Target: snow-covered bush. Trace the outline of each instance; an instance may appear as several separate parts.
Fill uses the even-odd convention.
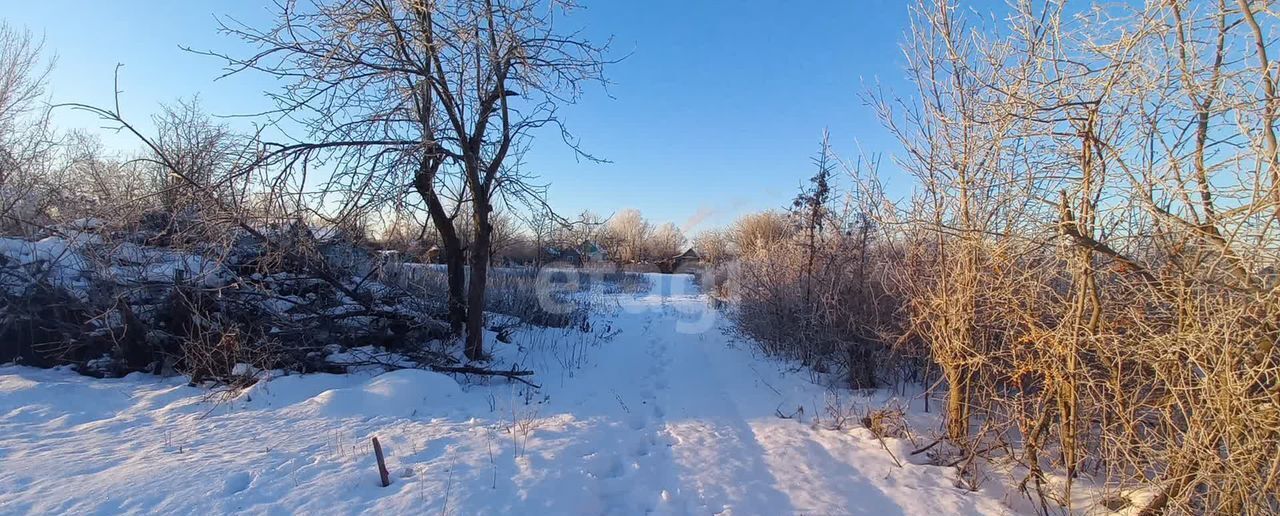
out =
[[[184,372],[197,380],[229,380],[243,363],[262,369],[281,367],[308,370],[327,367],[314,355],[326,346],[380,345],[389,348],[411,348],[448,334],[432,301],[404,289],[372,280],[373,253],[360,245],[337,238],[319,238],[310,230],[294,223],[248,231],[205,224],[200,232],[223,235],[194,244],[176,236],[160,239],[151,231],[120,232],[95,221],[79,221],[56,229],[57,234],[38,239],[0,238],[0,362],[16,361],[34,365],[79,364],[87,374],[114,375],[137,370]]]

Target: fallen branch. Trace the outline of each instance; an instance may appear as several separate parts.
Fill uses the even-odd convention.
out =
[[[914,456],[927,451],[935,446],[941,442],[942,442],[942,439],[938,439],[932,443],[922,448],[913,451],[909,454]]]
[[[960,463],[970,459],[976,458],[999,447],[998,445],[993,445],[978,451],[964,454],[959,458],[952,462],[946,465],[946,467],[953,467],[959,465]]]
[[[784,419],[795,419],[798,417],[802,420],[804,413],[803,406],[798,407],[796,411],[792,412],[790,415],[784,414],[781,410],[781,406],[775,409],[777,417]]]
[[[499,376],[518,381],[535,388],[540,388],[540,386],[520,377],[533,375],[534,371],[522,370],[496,370],[484,369],[471,366],[443,366],[431,365],[430,370],[437,372],[471,374],[487,376]]]

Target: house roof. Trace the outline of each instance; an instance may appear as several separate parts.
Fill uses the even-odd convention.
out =
[[[570,248],[561,249],[553,247],[549,247],[545,250],[549,255],[554,256],[574,255],[578,255],[579,253],[576,249]]]

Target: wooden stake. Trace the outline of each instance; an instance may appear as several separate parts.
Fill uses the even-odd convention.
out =
[[[377,437],[372,437],[372,443],[377,461],[382,487],[388,487],[390,484],[390,479],[389,472],[386,466],[383,452]]]

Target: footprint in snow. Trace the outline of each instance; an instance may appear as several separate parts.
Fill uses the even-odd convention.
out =
[[[232,495],[246,490],[252,482],[253,478],[248,472],[239,472],[231,475],[224,480],[223,491],[223,495]]]
[[[587,472],[593,477],[599,479],[610,479],[619,478],[623,476],[625,472],[625,466],[621,458],[615,455],[597,457],[588,467]]]

